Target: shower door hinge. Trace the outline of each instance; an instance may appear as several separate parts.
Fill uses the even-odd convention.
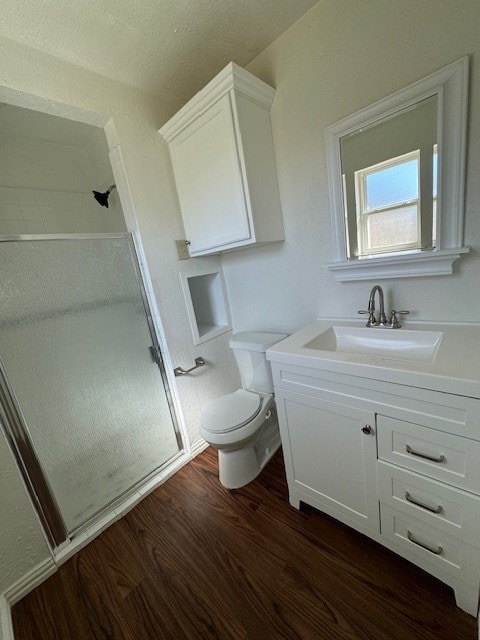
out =
[[[163,363],[163,358],[159,347],[157,346],[150,346],[149,348],[153,362],[154,362],[158,365],[162,365]]]

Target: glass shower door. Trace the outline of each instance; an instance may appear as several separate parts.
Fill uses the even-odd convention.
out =
[[[0,242],[0,355],[8,380],[24,419],[28,437],[69,533],[75,530],[178,453],[180,442],[169,400],[167,382],[154,361],[155,345],[146,311],[133,242],[129,235],[112,238],[54,239]]]

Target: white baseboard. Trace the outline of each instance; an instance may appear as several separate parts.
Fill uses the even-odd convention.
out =
[[[53,558],[47,558],[26,574],[4,592],[4,597],[7,603],[11,607],[21,599],[50,576],[57,571],[57,566]]]
[[[6,599],[4,595],[0,595],[0,640],[14,640],[13,628],[11,619],[10,606]]]
[[[202,438],[198,438],[195,442],[193,442],[190,448],[190,454],[192,459],[204,451],[209,446],[207,442]]]
[[[47,558],[36,566],[4,592],[0,597],[0,640],[14,640],[14,636],[11,615],[11,607],[31,591],[54,573],[56,572],[57,566],[52,558]]]

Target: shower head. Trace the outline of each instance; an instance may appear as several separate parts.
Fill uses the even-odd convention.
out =
[[[102,192],[93,191],[93,194],[95,199],[100,205],[105,207],[108,208],[108,201],[109,195],[113,188],[117,188],[115,184],[109,187],[107,191],[102,193]]]

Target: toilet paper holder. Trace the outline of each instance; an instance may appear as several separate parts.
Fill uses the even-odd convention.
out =
[[[195,361],[195,365],[189,369],[186,370],[181,367],[176,367],[174,370],[174,375],[177,377],[189,374],[189,373],[198,368],[205,365],[206,363],[203,357],[198,357],[193,361]]]

